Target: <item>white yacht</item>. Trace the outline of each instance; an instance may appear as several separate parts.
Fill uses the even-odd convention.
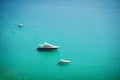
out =
[[[41,50],[39,51],[44,50],[42,51],[47,50],[55,50],[59,48],[59,46],[55,46],[49,43],[42,43],[44,44],[39,44],[37,50]]]
[[[59,59],[58,63],[61,64],[67,64],[71,62],[71,61],[63,59]]]

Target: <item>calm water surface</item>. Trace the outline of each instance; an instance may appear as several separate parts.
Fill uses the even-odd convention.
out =
[[[25,5],[25,1],[23,5],[21,5],[19,3],[13,4],[1,4],[0,13],[0,70],[0,80],[120,80],[120,36],[120,6],[118,6],[119,1],[94,1],[90,2],[88,1],[84,2],[78,1],[74,1],[69,1],[47,2],[43,2],[39,5],[37,5],[41,2],[36,3],[33,0],[33,5]],[[55,51],[47,51],[41,52],[35,51],[39,43],[43,43],[48,42],[61,47]],[[57,63],[60,58],[71,60],[71,63],[68,65],[61,66]],[[20,28],[16,27],[18,23],[23,23],[24,27]],[[11,32],[14,31],[15,33]]]

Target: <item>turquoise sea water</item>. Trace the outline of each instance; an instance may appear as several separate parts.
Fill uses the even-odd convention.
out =
[[[120,6],[118,6],[119,2],[117,1],[93,1],[95,0],[89,1],[74,1],[53,1],[49,2],[39,1],[38,2],[33,1],[33,4],[24,5],[28,2],[23,2],[22,6],[18,2],[10,3],[6,1],[6,4],[1,4],[0,7],[0,80],[120,80],[120,36]],[[36,49],[40,43],[45,43],[43,42],[48,42],[61,47],[56,51],[48,51],[40,52],[36,51]],[[61,66],[57,63],[60,58],[71,60],[71,63],[68,65]],[[24,27],[20,28],[16,26],[20,23],[24,24]],[[15,30],[15,33],[11,32]]]

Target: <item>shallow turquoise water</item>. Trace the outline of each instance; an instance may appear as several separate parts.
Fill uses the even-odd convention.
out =
[[[48,5],[12,5],[8,4],[6,5],[2,4],[0,10],[1,14],[0,17],[0,75],[0,79],[3,80],[120,80],[120,51],[120,39],[119,35],[120,25],[120,10],[116,0],[115,5],[110,5],[112,3],[108,3],[109,5],[107,5],[100,3],[98,7],[97,3],[91,7],[88,7],[93,4],[91,1],[91,5],[85,6],[82,7],[78,5],[74,6],[75,3],[69,3],[73,5],[70,5],[65,6],[66,3],[57,6],[53,5],[58,3],[52,3],[52,6]],[[40,52],[36,51],[38,44],[44,42],[48,42],[61,47],[57,51],[47,52]],[[57,63],[60,58],[71,60],[71,64],[63,66],[58,65]],[[24,23],[24,28],[18,28],[17,25],[19,23]],[[10,32],[13,30],[15,33]]]

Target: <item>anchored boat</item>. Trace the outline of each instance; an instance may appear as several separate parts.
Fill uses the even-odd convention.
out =
[[[42,43],[44,44],[40,44],[37,49],[37,50],[42,51],[55,50],[59,48],[59,46],[55,46],[49,43]]]
[[[69,64],[71,61],[70,60],[60,59],[59,59],[58,63],[61,64]]]
[[[19,27],[23,27],[23,24],[18,24],[17,26]]]

